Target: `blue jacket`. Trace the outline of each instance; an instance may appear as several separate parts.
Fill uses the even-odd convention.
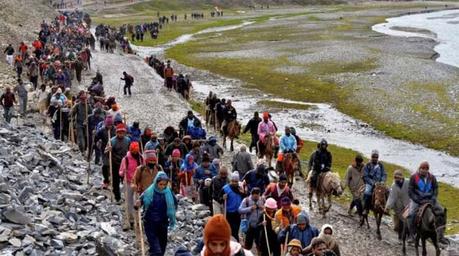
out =
[[[385,182],[387,178],[387,175],[385,170],[383,164],[379,162],[375,165],[374,164],[370,162],[365,165],[364,170],[364,177],[363,177],[365,184],[367,184],[373,186],[378,182]]]
[[[243,198],[241,194],[234,192],[230,186],[230,184],[226,184],[222,189],[225,194],[227,194],[227,204],[226,211],[229,213],[233,213],[238,212],[240,204],[241,204]]]
[[[139,142],[140,141],[141,131],[140,129],[137,129],[132,126],[130,126],[128,130],[129,137],[131,138],[131,141],[135,141]]]
[[[433,175],[429,173],[425,179],[425,180],[421,178],[420,174],[417,172],[411,176],[409,183],[409,196],[411,200],[418,204],[421,204],[425,202],[435,203],[438,195],[438,184],[436,179]]]
[[[209,164],[209,167],[205,168],[201,165],[198,167],[194,176],[194,179],[199,180],[204,180],[207,178],[212,178],[217,175],[217,170],[214,165]],[[210,171],[210,174],[205,174],[205,171],[208,170]]]
[[[291,151],[295,152],[297,147],[297,142],[295,136],[291,135],[290,136],[284,135],[283,135],[280,140],[280,150],[283,154],[284,153],[287,151]]]
[[[311,242],[313,238],[318,236],[319,234],[319,230],[315,227],[309,224],[306,228],[305,230],[301,231],[297,225],[293,224],[294,225],[290,225],[289,238],[289,242],[293,239],[297,239],[302,242],[302,247],[304,248],[310,245]],[[278,237],[280,242],[284,243],[287,233],[287,229],[282,229],[279,233]]]
[[[157,146],[159,145],[159,141],[158,140],[155,142],[154,142],[151,140],[150,140],[146,143],[145,148],[145,150],[156,150]]]

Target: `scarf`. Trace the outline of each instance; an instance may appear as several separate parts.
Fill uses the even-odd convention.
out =
[[[167,187],[161,191],[157,188],[157,182],[164,180],[168,180],[166,173],[160,170],[156,176],[153,182],[145,191],[141,197],[143,202],[144,212],[148,210],[150,205],[153,200],[155,192],[160,194],[164,194],[165,196],[167,207],[167,215],[169,219],[169,226],[174,229],[176,222],[176,215],[175,217],[176,211],[175,202],[173,194],[169,187]]]

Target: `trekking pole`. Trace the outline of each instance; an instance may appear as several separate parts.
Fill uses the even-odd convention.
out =
[[[289,233],[291,232],[287,232],[285,241],[284,242],[283,255],[286,256],[288,252],[288,247]]]
[[[265,224],[264,223],[265,238],[268,251],[268,255],[271,256],[271,252],[269,242],[267,231],[266,220],[266,214],[263,215],[263,220]]]
[[[140,235],[141,251],[141,255],[144,256],[145,256],[145,250],[144,239],[143,230],[141,214],[140,209],[136,212],[138,212],[139,226]]]
[[[112,152],[110,149],[109,154],[109,169],[111,177],[110,180],[110,189],[111,199],[112,203],[114,201],[113,188],[113,179],[112,156]],[[108,144],[110,148],[111,146],[111,132],[112,131],[108,130]]]
[[[88,110],[88,103],[86,98],[85,103],[85,108],[86,126],[86,134],[87,152],[87,160],[88,164],[87,175],[87,184],[89,185],[90,174],[91,168],[91,151],[89,134],[89,129]]]
[[[62,112],[62,107],[60,107],[59,110],[59,121],[60,119],[59,123],[60,121],[59,130],[59,139],[62,140],[62,133],[63,127]]]
[[[128,201],[128,189],[127,172],[127,167],[126,170],[124,174],[124,185],[125,203],[125,217],[126,225],[130,230],[130,221]]]

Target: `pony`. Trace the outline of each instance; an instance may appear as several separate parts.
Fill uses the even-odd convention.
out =
[[[337,196],[341,196],[343,192],[343,187],[338,174],[330,171],[320,174],[317,181],[317,186],[318,187],[314,188],[311,183],[312,174],[311,170],[308,175],[307,182],[309,185],[309,207],[312,211],[312,196],[315,191],[319,208],[319,212],[323,215],[323,218],[325,218],[327,213],[330,209],[332,205],[331,198],[332,195]],[[324,202],[327,197],[328,205]]]
[[[262,144],[260,140],[258,143],[258,147],[259,157],[261,159],[265,157],[268,164],[268,168],[272,166],[272,159],[274,155],[274,147],[275,147],[273,138],[271,134],[267,134],[264,139],[266,141],[263,143]]]
[[[419,208],[418,213],[416,217],[416,225],[415,248],[416,256],[419,256],[419,239],[422,243],[422,255],[425,256],[427,255],[426,244],[426,240],[430,238],[435,248],[436,256],[440,256],[440,249],[438,243],[438,237],[437,230],[443,227],[437,227],[437,217],[431,204],[428,203],[423,205]],[[403,245],[403,255],[406,255],[406,241],[408,230],[408,222],[407,218],[403,218],[403,231],[402,235]],[[408,206],[405,212],[408,213]]]
[[[381,184],[377,183],[373,191],[371,207],[370,207],[374,214],[376,222],[377,228],[376,232],[378,240],[382,240],[380,229],[381,221],[383,216],[385,212],[385,207],[387,199],[388,189],[384,184]],[[367,228],[369,229],[370,227],[368,221],[368,212],[366,213],[362,213],[361,219],[360,222],[360,226],[363,226],[366,221],[367,224]]]
[[[299,160],[296,154],[290,153],[284,153],[284,158],[282,162],[282,168],[284,172],[287,177],[287,180],[289,187],[293,187],[292,186],[294,182],[294,177],[296,172],[299,171]]]
[[[226,131],[223,135],[223,145],[226,150],[226,138],[229,137],[230,139],[230,151],[234,151],[233,142],[235,137],[236,139],[240,134],[241,126],[236,120],[232,120],[227,124]]]

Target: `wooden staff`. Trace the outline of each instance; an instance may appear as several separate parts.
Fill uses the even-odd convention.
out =
[[[59,134],[59,139],[62,140],[62,133],[63,127],[62,112],[62,107],[63,106],[59,107],[59,119],[60,124],[59,128],[60,128],[59,132],[60,136]]]
[[[126,163],[126,169],[124,175],[124,184],[125,190],[124,188],[125,200],[125,220],[127,223],[128,228],[130,229],[130,221],[128,201],[128,187],[127,174],[128,170],[127,169],[128,165]]]
[[[112,151],[110,148],[109,154],[109,169],[111,177],[110,180],[110,189],[111,199],[112,203],[114,201],[113,188],[113,179],[112,162]],[[112,131],[108,130],[108,143],[109,147],[111,147],[111,132]]]
[[[227,215],[226,211],[227,205],[227,198],[224,198],[224,204],[223,206],[224,216],[226,220],[226,215]]]
[[[285,241],[284,242],[283,255],[286,256],[288,252],[288,244],[289,236],[289,232],[287,232]]]
[[[89,144],[90,140],[89,129],[88,110],[88,103],[86,98],[85,103],[85,110],[86,128],[86,146],[88,151],[87,152],[87,160],[88,164],[87,175],[87,184],[89,184],[90,175],[91,167],[91,148]]]
[[[266,212],[263,216],[264,225],[265,237],[267,247],[268,251],[268,255],[271,256],[271,252],[269,242],[267,231],[266,220]]]
[[[140,209],[137,211],[139,222],[139,228],[141,248],[141,255],[144,256],[145,256],[145,250],[144,239],[143,230],[141,214]]]

